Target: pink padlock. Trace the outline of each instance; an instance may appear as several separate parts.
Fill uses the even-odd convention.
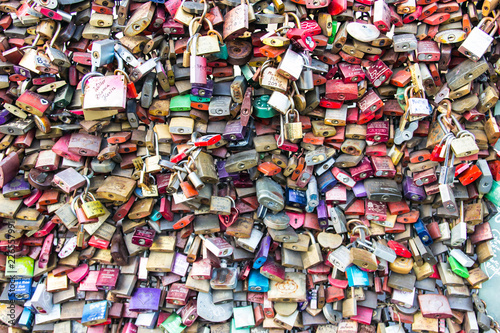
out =
[[[68,273],[67,276],[73,283],[80,283],[89,273],[89,266],[86,264],[82,264],[77,267],[71,272]],[[98,275],[98,273],[100,272],[96,271]],[[96,278],[97,280],[97,275]]]
[[[301,213],[289,211],[285,211],[286,215],[290,218],[290,222],[289,223],[292,228],[297,229],[303,226],[305,222],[305,213]]]
[[[68,134],[63,136],[56,142],[52,148],[53,153],[54,152],[58,155],[64,158],[71,160],[71,161],[80,162],[82,158],[82,156],[76,154],[69,151],[68,149],[69,141],[70,143],[71,134]]]

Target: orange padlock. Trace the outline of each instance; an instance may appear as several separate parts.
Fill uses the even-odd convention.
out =
[[[477,165],[473,165],[467,169],[459,178],[458,176],[460,183],[461,181],[462,185],[466,186],[470,184],[480,177],[483,174]]]
[[[257,168],[258,170],[266,176],[273,176],[281,172],[282,169],[275,164],[271,162],[264,162],[260,164],[259,164]]]

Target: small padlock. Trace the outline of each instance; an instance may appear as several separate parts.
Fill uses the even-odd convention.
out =
[[[292,108],[287,111],[285,115],[284,134],[285,139],[293,142],[302,139],[303,134],[302,131],[302,124],[300,121],[299,111],[293,109],[293,102],[292,104]],[[292,114],[296,117],[294,120],[290,118]]]

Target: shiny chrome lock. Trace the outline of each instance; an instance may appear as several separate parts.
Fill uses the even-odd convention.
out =
[[[289,48],[285,54],[283,58],[279,64],[277,69],[277,73],[290,80],[294,81],[298,80],[300,76],[303,69],[303,63],[304,61],[301,55],[295,52],[290,48]]]
[[[469,34],[464,42],[460,46],[458,50],[460,52],[466,56],[470,59],[474,61],[478,61],[484,54],[493,41],[493,37],[498,29],[498,23],[492,18],[488,17],[482,19],[479,23]]]

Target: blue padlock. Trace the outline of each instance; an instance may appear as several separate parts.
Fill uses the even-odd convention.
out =
[[[32,278],[12,278],[9,284],[8,295],[9,300],[13,301],[18,300],[29,300],[32,295]]]
[[[250,272],[248,280],[248,290],[254,292],[267,292],[269,289],[269,279],[260,273],[259,270],[253,269]]]
[[[428,246],[432,244],[433,240],[428,231],[425,225],[421,219],[419,218],[416,223],[413,224],[414,228],[418,235],[424,245]]]
[[[289,206],[303,209],[304,208],[306,207],[307,203],[307,196],[306,191],[297,190],[289,188],[286,188],[285,193],[285,202],[287,206]]]
[[[346,274],[348,279],[348,283],[350,287],[362,287],[369,286],[369,280],[368,273],[360,269],[357,265],[351,265],[346,268]]]
[[[332,173],[333,172],[326,172],[317,177],[317,181],[319,190],[321,193],[325,193],[332,189],[337,183],[338,182],[337,180]]]
[[[24,307],[23,312],[22,312],[18,322],[18,323],[24,331],[25,330],[31,331],[31,330],[33,326],[34,317],[35,317],[33,312],[27,307]]]
[[[162,217],[161,213],[155,208],[153,208],[152,212],[149,216],[149,219],[155,222],[161,219]]]

